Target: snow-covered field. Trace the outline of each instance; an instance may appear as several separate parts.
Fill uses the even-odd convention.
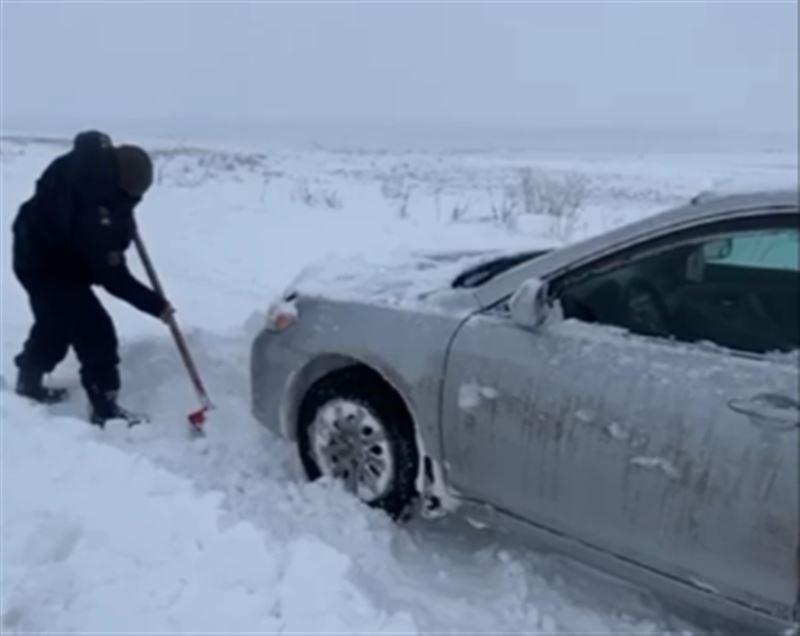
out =
[[[73,357],[52,378],[74,389],[71,401],[50,411],[32,406],[2,391],[2,632],[91,632],[98,633],[257,632],[652,633],[692,629],[672,618],[647,596],[551,556],[534,553],[513,540],[453,519],[397,526],[343,494],[333,483],[305,484],[292,448],[259,427],[249,415],[248,348],[271,300],[309,264],[321,262],[334,271],[341,266],[377,267],[397,261],[404,250],[526,248],[572,240],[661,209],[719,183],[796,180],[797,154],[701,155],[537,155],[516,153],[457,154],[201,150],[157,144],[158,184],[138,210],[141,228],[216,404],[205,439],[189,439],[184,415],[196,405],[165,327],[104,295],[116,321],[123,347],[124,404],[154,416],[150,426],[97,431],[79,420],[86,413]],[[2,370],[5,385],[14,383],[13,358],[31,321],[26,300],[10,269],[10,223],[41,170],[63,147],[40,141],[4,139],[2,145]],[[582,202],[575,214],[547,215],[526,206],[525,179],[579,186]]]

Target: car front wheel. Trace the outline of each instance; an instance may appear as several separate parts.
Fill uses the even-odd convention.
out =
[[[382,509],[395,518],[401,517],[414,497],[418,460],[410,417],[400,397],[381,379],[370,372],[355,370],[345,370],[326,377],[311,387],[302,404],[299,415],[298,441],[301,458],[307,476],[313,480],[323,476],[341,480],[346,490],[368,505]]]

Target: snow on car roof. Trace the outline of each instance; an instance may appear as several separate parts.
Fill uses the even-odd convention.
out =
[[[752,201],[757,201],[769,206],[780,205],[797,205],[800,198],[800,191],[797,183],[791,184],[784,183],[779,186],[755,188],[746,186],[739,182],[735,182],[717,186],[711,189],[702,191],[692,198],[691,203],[696,205],[698,204],[718,201],[725,204],[735,203],[737,198],[746,200],[748,204]]]

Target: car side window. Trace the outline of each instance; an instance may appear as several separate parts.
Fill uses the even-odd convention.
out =
[[[719,250],[712,249],[706,260],[708,264],[752,268],[763,268],[796,271],[800,262],[800,237],[796,230],[777,230],[773,232],[760,232],[743,235],[735,236],[725,245],[721,245]]]
[[[800,236],[797,229],[741,230],[682,242],[639,257],[634,255],[624,263],[582,272],[553,285],[566,317],[624,328],[632,333],[691,343],[708,342],[741,352],[754,353],[785,352],[800,349]]]

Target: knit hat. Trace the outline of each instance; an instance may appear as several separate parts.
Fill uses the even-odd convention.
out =
[[[130,145],[121,145],[114,149],[117,165],[119,186],[130,196],[138,199],[142,197],[152,184],[153,180],[153,164],[148,154],[141,147]]]
[[[109,135],[97,130],[89,130],[80,132],[76,135],[73,141],[73,145],[76,150],[98,149],[111,147],[112,143]]]

